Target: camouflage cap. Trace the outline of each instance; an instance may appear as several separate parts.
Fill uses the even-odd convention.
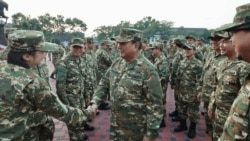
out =
[[[46,52],[54,50],[52,47],[53,46],[45,46],[45,41],[43,32],[39,31],[31,30],[22,30],[18,31],[17,29],[18,32],[13,32],[9,37],[9,43],[10,49],[11,51],[20,52],[38,51],[44,51]]]
[[[222,38],[219,33],[220,32],[214,31],[215,32],[211,32],[210,37],[209,35],[207,39],[214,40],[220,40]]]
[[[226,31],[225,32],[219,33],[218,32],[218,36],[219,36],[224,39],[229,39],[233,36],[232,35],[230,32]]]
[[[185,43],[186,44],[183,44],[182,48],[185,49],[192,50],[196,50],[196,47],[194,45]]]
[[[71,47],[74,46],[84,47],[85,41],[84,39],[80,38],[74,38],[70,41],[70,45]]]
[[[121,28],[120,31],[120,35],[116,37],[116,41],[119,42],[129,42],[134,40],[137,41],[141,41],[142,37],[142,31],[136,29],[128,28]]]
[[[112,44],[113,43],[109,40],[102,40],[101,43],[102,45],[106,45],[111,46]]]
[[[86,39],[85,39],[87,43],[94,43],[94,39],[91,37],[86,37]]]
[[[149,47],[153,49],[156,48],[163,49],[163,43],[161,42],[157,42],[154,44],[153,45],[152,47]]]
[[[194,36],[190,35],[189,35],[184,38],[189,39],[197,40],[196,39]]]
[[[205,39],[203,37],[199,37],[195,40],[199,41],[203,41],[204,43]]]
[[[220,30],[224,31],[228,31],[244,29],[250,29],[250,3],[246,4],[245,4],[237,7],[236,10],[236,15],[235,15],[232,23],[228,24],[225,26],[219,29]]]
[[[173,44],[174,42],[177,46],[182,47],[185,42],[186,41],[184,41],[179,38],[175,38],[174,40],[173,38]]]
[[[59,46],[58,44],[49,42],[45,42],[45,44],[44,49],[45,47],[47,51],[48,50],[50,52],[52,52],[57,51],[57,50]]]

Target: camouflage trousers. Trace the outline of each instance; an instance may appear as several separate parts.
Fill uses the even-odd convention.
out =
[[[208,109],[209,101],[204,101],[204,113],[205,117],[206,131],[208,134],[212,136],[213,128],[213,122],[208,116]]]
[[[166,111],[167,113],[166,106],[166,101],[167,103],[166,99],[167,93],[168,83],[167,82],[163,83],[162,81],[161,86],[162,84],[163,96],[163,102],[162,100],[163,104],[163,109],[164,117],[163,118],[167,117],[166,116]]]
[[[47,122],[43,124],[33,127],[30,128],[24,136],[24,140],[29,141],[52,141],[53,139],[53,138],[55,127],[54,123],[51,116],[50,118],[48,118]]]
[[[68,130],[70,138],[70,141],[78,141],[82,139],[84,135],[84,126],[85,122],[84,124],[68,125]],[[69,102],[69,104],[70,106],[82,109],[86,108],[85,107],[85,103],[83,99],[84,98],[79,97],[67,96],[67,98]]]
[[[179,101],[178,105],[179,117],[181,119],[185,119],[189,118],[190,121],[196,123],[198,122],[199,118],[199,108],[200,102],[196,101],[189,102],[183,101]]]
[[[180,91],[178,87],[175,87],[174,90],[174,94],[175,104],[176,108],[175,106],[176,110],[178,110],[178,106],[179,100],[178,96],[180,92]]]
[[[217,141],[219,137],[220,137],[223,132],[224,125],[226,120],[227,120],[230,109],[231,106],[227,105],[229,106],[224,107],[226,106],[217,106],[215,112],[215,117],[213,121],[213,140]]]

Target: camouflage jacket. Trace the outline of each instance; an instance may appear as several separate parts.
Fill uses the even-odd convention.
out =
[[[191,60],[187,60],[186,58],[182,60],[181,61],[178,67],[176,75],[176,80],[179,85],[180,93],[180,100],[188,102],[192,102],[193,98],[194,97],[198,95],[198,93],[201,89],[201,84],[200,79],[202,71],[202,62],[193,56]]]
[[[212,93],[215,89],[216,87],[215,82],[216,84],[216,77],[215,68],[219,67],[218,64],[225,56],[223,56],[218,53],[214,51],[211,51],[206,57],[206,61],[203,67],[202,75],[201,79],[202,83],[202,100],[205,101],[210,101],[210,97]]]
[[[108,52],[103,49],[99,49],[96,51],[95,58],[96,56],[97,66],[97,82],[99,82],[102,77],[106,72],[108,68],[109,68],[112,63],[110,56],[110,54],[108,54]]]
[[[249,64],[243,61],[241,61],[236,58],[231,62],[228,62],[226,57],[220,61],[218,65],[219,67],[216,68],[216,89],[212,94],[210,98],[209,109],[214,111],[217,106],[225,108],[224,112],[230,113],[229,112],[230,108],[234,100],[237,96],[239,91],[245,80],[248,74],[249,74],[250,66]]]
[[[57,65],[57,72],[56,85],[57,93],[60,99],[64,103],[69,105],[68,96],[76,98],[83,99],[84,91],[84,80],[86,76],[86,73],[85,62],[80,56],[79,60],[77,60],[73,57],[71,53],[70,53],[60,60]]]
[[[224,129],[219,141],[234,141],[238,140],[243,141],[249,141],[250,139],[250,76],[249,74],[245,81],[232,105],[230,110],[229,115],[224,125]]]
[[[0,91],[0,111],[1,115],[0,120],[0,124],[1,128],[0,133],[0,140],[14,140],[16,141],[23,140],[23,135],[29,128],[27,121],[33,113],[39,110],[64,122],[67,124],[73,124],[80,123],[87,120],[87,117],[90,117],[91,113],[87,111],[82,111],[78,109],[64,105],[58,98],[50,89],[45,81],[38,76],[33,70],[24,68],[19,66],[8,64],[4,61],[0,63],[0,84],[1,82]]]
[[[162,109],[162,103],[163,93],[161,87],[159,76],[155,67],[141,54],[135,61],[131,63],[127,63],[124,59],[120,58],[115,61],[107,71],[105,75],[101,80],[97,89],[91,102],[99,105],[103,101],[106,99],[106,94],[110,91],[111,111],[111,127],[110,132],[111,138],[118,140],[142,140],[143,136],[145,135],[151,138],[156,138],[158,135],[158,130],[163,116]]]
[[[10,47],[7,46],[4,50],[0,51],[0,60],[7,60],[8,54],[10,50]]]
[[[182,59],[184,59],[183,50],[184,49],[178,49],[176,52],[172,61],[172,64],[170,69],[171,81],[171,85],[178,85],[176,86],[180,85],[176,82],[177,78],[176,80],[177,75],[176,72],[178,68],[179,64]]]
[[[57,47],[57,51],[52,52],[52,62],[54,65],[64,56],[65,50],[63,47]]]
[[[164,54],[162,53],[160,56],[155,58],[154,63],[155,67],[157,68],[160,79],[164,81],[164,82],[168,82],[169,78],[170,71],[169,70],[169,63]]]
[[[146,49],[141,51],[143,52],[140,54],[143,54],[152,64],[154,62],[154,58],[152,54],[152,50],[150,49]]]

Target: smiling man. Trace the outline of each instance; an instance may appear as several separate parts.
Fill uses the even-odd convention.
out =
[[[156,69],[151,62],[141,54],[141,50],[142,46],[141,44],[142,32],[136,29],[124,28],[120,29],[120,35],[116,39],[121,58],[117,59],[110,67],[105,74],[101,80],[99,84],[91,102],[94,109],[97,109],[97,106],[105,100],[108,92],[110,93],[111,111],[111,119],[110,138],[115,141],[127,141],[131,140],[150,141],[155,141],[159,134],[158,132],[162,119],[163,115],[162,110],[162,103],[163,93],[161,88],[160,79]]]
[[[236,140],[243,141],[249,141],[250,139],[250,104],[250,77],[249,72],[247,76],[243,81],[243,85],[240,90],[236,98],[235,98],[230,110],[229,115],[224,125],[224,129],[219,141],[232,141]],[[233,23],[227,25],[225,29],[220,29],[226,31],[233,33],[232,39],[231,39],[236,51],[238,55],[238,58],[250,63],[250,54],[249,56],[250,50],[250,3],[236,7],[236,14],[234,18]],[[250,72],[250,69],[247,71]]]

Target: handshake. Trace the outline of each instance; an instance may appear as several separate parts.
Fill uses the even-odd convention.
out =
[[[88,106],[86,110],[90,112],[91,114],[92,112],[92,118],[94,119],[98,110],[98,105],[94,104],[92,104]]]

